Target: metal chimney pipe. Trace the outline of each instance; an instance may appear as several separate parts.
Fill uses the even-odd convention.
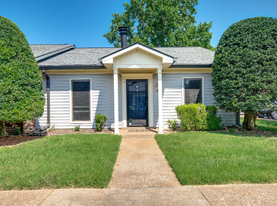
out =
[[[121,48],[123,48],[127,47],[127,27],[125,26],[121,26],[120,25],[119,30],[121,37]]]

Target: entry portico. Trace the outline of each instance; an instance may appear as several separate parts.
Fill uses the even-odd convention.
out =
[[[119,101],[118,103],[119,96],[118,88],[119,80],[118,76],[121,75],[122,87],[122,126],[127,128],[127,121],[128,123],[127,114],[127,95],[126,80],[136,79],[137,80],[148,80],[148,93],[147,111],[148,116],[147,119],[149,127],[153,127],[153,86],[154,88],[152,76],[154,74],[158,74],[158,109],[159,133],[162,134],[163,132],[162,95],[162,71],[169,68],[173,63],[177,59],[173,57],[139,43],[134,44],[120,50],[103,57],[100,60],[103,65],[108,69],[113,69],[114,95],[114,124],[115,134],[119,134]]]

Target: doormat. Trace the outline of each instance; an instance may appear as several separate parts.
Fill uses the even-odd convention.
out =
[[[129,129],[128,132],[149,132],[152,130],[146,129]]]

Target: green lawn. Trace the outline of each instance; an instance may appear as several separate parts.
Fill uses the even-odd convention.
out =
[[[73,134],[71,135],[66,135],[47,137],[24,143],[17,146],[0,148],[0,189],[27,189],[50,188],[65,188],[72,187],[76,188],[85,187],[102,188],[107,187],[112,175],[113,169],[118,153],[121,140],[121,136],[100,134]]]
[[[277,139],[258,137],[248,137],[235,135],[224,133],[196,132],[181,132],[165,135],[156,135],[156,139],[165,156],[176,175],[182,185],[224,184],[235,183],[270,183],[277,182]]]
[[[277,133],[277,121],[271,121],[267,120],[257,119],[256,123],[258,127],[258,129],[264,130],[267,131],[275,131],[273,132]],[[240,123],[242,124],[244,119],[243,117],[240,117]]]

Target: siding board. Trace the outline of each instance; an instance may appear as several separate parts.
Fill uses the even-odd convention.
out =
[[[183,77],[204,77],[204,105],[213,105],[215,102],[213,97],[213,93],[212,80],[211,74],[207,73],[173,73],[171,74],[167,73],[163,75],[163,113],[163,125],[167,128],[167,119],[177,119],[177,115],[175,109],[175,107],[182,104],[182,85]],[[228,113],[219,109],[219,115],[221,115],[223,120],[223,124],[227,126],[232,126],[230,125],[236,124],[236,113]],[[158,119],[158,103],[154,108],[155,112],[154,113],[154,119]],[[154,79],[155,79],[157,83],[157,75],[154,75]],[[158,98],[158,94],[156,91],[156,101]],[[158,121],[153,125],[158,126]]]
[[[114,127],[114,117],[113,74],[51,74],[50,77],[51,84],[50,85],[50,106],[51,126],[55,125],[56,128],[74,128],[76,124],[80,124],[82,128],[95,128],[94,118],[97,113],[102,113],[108,117],[107,123],[107,127]],[[212,79],[210,74],[206,73],[199,73],[195,74],[189,73],[173,73],[171,74],[167,73],[163,75],[163,124],[166,128],[168,119],[177,119],[177,115],[175,109],[176,106],[182,104],[182,77],[204,77],[204,101],[205,105],[210,105],[214,104],[213,89],[211,82]],[[85,78],[92,79],[92,98],[91,103],[92,123],[70,123],[70,95],[69,91],[70,87],[70,79],[74,79],[76,78]],[[159,127],[158,116],[158,99],[157,74],[153,74],[153,119],[154,127]],[[236,123],[236,113],[227,113],[220,110],[219,113],[222,117],[224,124],[228,126]],[[122,127],[122,94],[121,75],[119,75],[119,90],[118,88],[119,96],[119,127]],[[47,123],[47,108],[45,105],[43,116],[36,120],[36,128],[39,129]],[[46,82],[44,78],[44,87],[46,87]],[[45,90],[45,98],[46,96],[46,88]]]
[[[95,128],[94,118],[97,113],[101,113],[107,116],[107,127],[111,127],[114,121],[113,92],[113,74],[50,74],[50,108],[51,126],[55,124],[55,128],[74,128],[76,124],[80,124],[82,128]],[[70,123],[70,95],[69,91],[70,87],[70,79],[74,79],[77,78],[83,78],[92,79],[92,96],[91,105],[92,119],[92,123]],[[45,105],[45,110],[42,117],[36,120],[36,128],[39,129],[47,123],[47,108]],[[121,86],[118,91],[121,93]],[[122,112],[120,110],[119,114]],[[120,117],[122,119],[121,114]],[[46,97],[46,91],[45,94]],[[121,105],[121,99],[120,102]]]

